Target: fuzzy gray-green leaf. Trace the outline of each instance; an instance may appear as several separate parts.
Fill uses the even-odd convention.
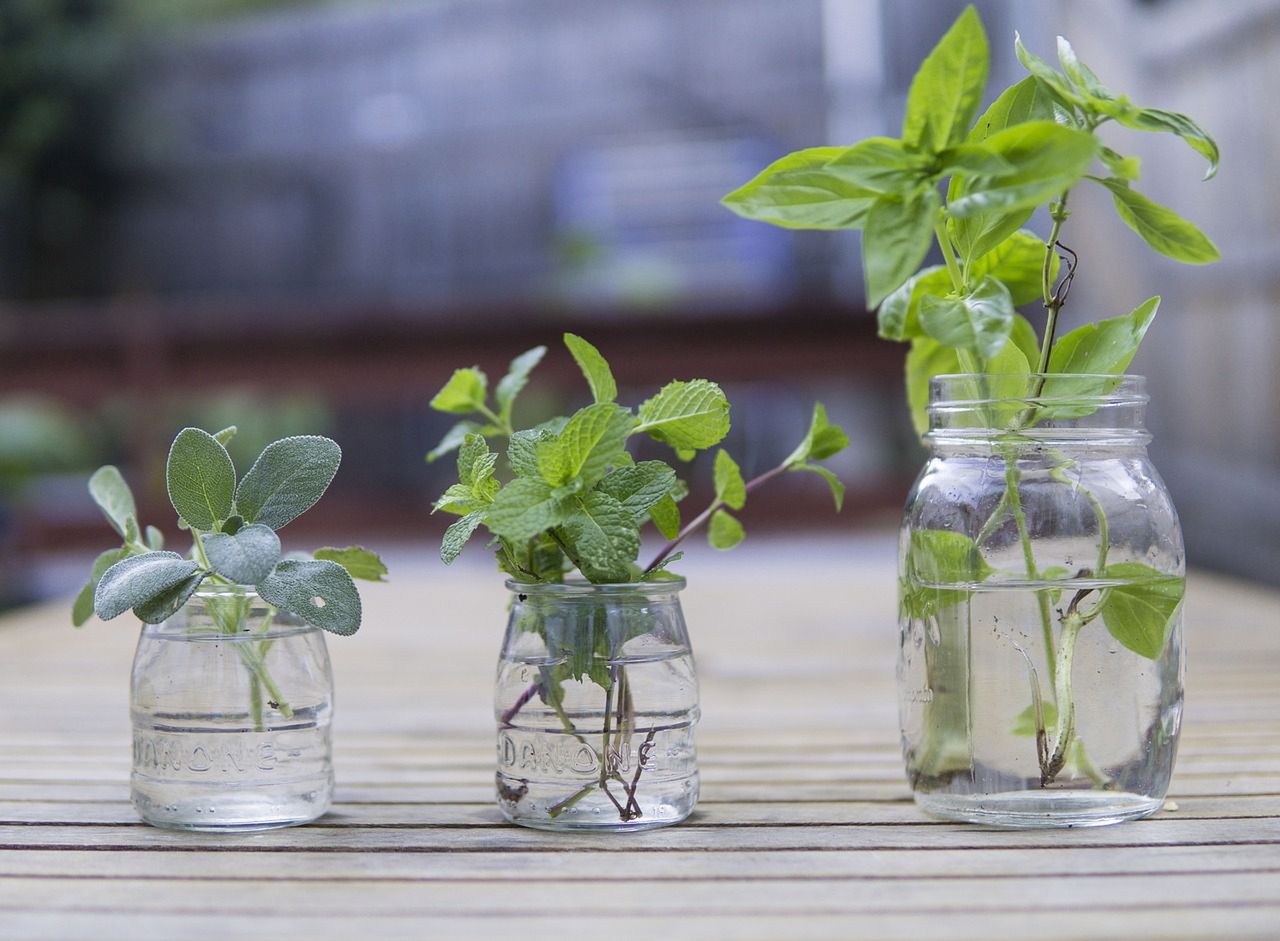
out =
[[[274,530],[264,524],[256,523],[243,526],[233,534],[223,533],[208,534],[200,538],[210,563],[217,574],[235,583],[245,585],[256,585],[270,574],[280,559],[281,548],[280,541]]]
[[[134,498],[127,483],[117,468],[111,465],[106,465],[98,469],[89,479],[88,486],[90,494],[113,528],[122,538],[126,538],[130,530],[130,520],[135,532],[137,528],[136,506]]]
[[[279,440],[267,446],[241,482],[235,494],[236,508],[248,523],[257,522],[278,530],[306,511],[322,497],[336,474],[342,454],[338,445],[330,439],[319,436],[296,436]]]
[[[110,566],[103,574],[97,585],[94,598],[94,610],[101,619],[109,620],[179,584],[201,569],[195,561],[188,560],[173,552],[153,551],[123,559]]]
[[[258,594],[270,604],[301,617],[304,621],[327,631],[344,636],[354,634],[361,624],[362,608],[359,594],[350,574],[339,563],[323,560],[284,560],[279,563],[274,572],[257,586]]]
[[[83,587],[73,603],[72,622],[75,627],[81,627],[94,612],[94,599],[97,586],[104,573],[116,563],[130,556],[131,551],[127,546],[103,551],[95,560],[92,566],[90,579]]]
[[[166,465],[166,481],[171,502],[177,513],[195,529],[208,531],[231,514],[233,498],[235,494],[235,468],[225,447],[211,435],[201,429],[188,427],[179,433],[172,444]]]
[[[142,621],[149,624],[159,624],[177,613],[187,602],[207,576],[206,571],[198,570],[183,580],[134,607],[134,613]]]

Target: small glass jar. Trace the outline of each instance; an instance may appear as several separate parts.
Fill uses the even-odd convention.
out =
[[[698,800],[699,785],[694,729],[699,717],[697,676],[678,594],[686,584],[681,578],[643,583],[611,585],[506,583],[512,595],[508,625],[497,669],[494,710],[497,720],[497,803],[507,820],[526,826],[559,830],[635,830],[675,824],[689,816]]]
[[[333,695],[332,672],[322,631],[263,602],[251,589],[237,586],[198,591],[178,613],[159,625],[143,625],[133,665],[131,691],[133,739],[132,804],[145,822],[161,827],[208,831],[254,830],[287,826],[313,821],[329,808],[333,789],[330,730]]]
[[[1181,609],[1185,570],[1182,538],[1174,506],[1146,451],[1145,396],[1141,377],[1047,375],[1026,377],[944,376],[933,379],[929,403],[931,453],[908,498],[900,538],[900,603],[899,706],[906,771],[919,807],[944,819],[1023,827],[1100,825],[1149,815],[1161,807],[1173,769],[1183,700]]]

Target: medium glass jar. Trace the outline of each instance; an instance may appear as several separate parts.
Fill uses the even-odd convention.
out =
[[[143,625],[133,665],[131,693],[133,740],[132,803],[145,822],[161,827],[213,831],[256,830],[304,823],[319,817],[330,805],[333,787],[330,730],[334,686],[323,632],[263,602],[250,588],[230,587],[198,591],[178,613],[159,625]]]
[[[681,578],[634,584],[596,585],[587,583],[529,584],[507,581],[512,595],[508,625],[498,665],[495,695],[497,725],[497,803],[508,821],[544,829],[633,830],[674,824],[688,817],[697,801],[700,789],[693,729],[699,719],[698,686],[693,658],[678,595],[686,584]]]
[[[1143,419],[1147,398],[1140,376],[941,376],[930,385],[930,456],[908,497],[900,538],[900,650],[898,667],[900,717],[907,774],[920,808],[945,819],[1024,827],[1100,825],[1146,816],[1161,807],[1173,769],[1183,698],[1181,611],[1185,569],[1181,530],[1169,494],[1147,455]]]

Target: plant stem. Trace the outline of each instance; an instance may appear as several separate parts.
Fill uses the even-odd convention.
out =
[[[1006,447],[1004,455],[1006,465],[1005,480],[1009,506],[1014,517],[1022,549],[1028,579],[1034,581],[1040,578],[1028,528],[1018,489],[1020,477],[1017,467],[1016,455]],[[1050,685],[1055,683],[1054,645],[1051,614],[1049,600],[1043,591],[1035,591],[1045,647]]]
[[[942,252],[953,287],[956,293],[965,293],[965,280],[952,250],[949,237],[946,231],[945,218],[941,210],[934,226],[935,235]]]
[[[1035,395],[1038,396],[1043,385],[1043,374],[1048,371],[1051,352],[1055,337],[1058,314],[1065,301],[1065,295],[1060,297],[1055,290],[1052,278],[1053,272],[1053,260],[1055,256],[1058,239],[1062,226],[1068,217],[1067,203],[1070,193],[1068,188],[1050,208],[1052,223],[1051,231],[1045,243],[1045,257],[1042,270],[1042,290],[1043,302],[1047,313],[1045,329],[1037,372],[1042,375]]]
[[[515,433],[510,422],[504,420],[490,409],[486,404],[481,403],[477,410],[494,424],[502,434],[509,438]]]

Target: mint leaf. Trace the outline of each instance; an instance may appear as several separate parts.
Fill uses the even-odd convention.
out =
[[[72,611],[72,622],[75,627],[82,627],[94,612],[94,599],[96,587],[106,570],[117,562],[129,557],[131,552],[128,546],[104,551],[98,555],[92,566],[90,578],[75,599]]]
[[[811,472],[819,474],[827,483],[832,494],[837,512],[841,511],[845,494],[845,486],[835,473],[824,466],[806,463],[799,463],[789,468],[789,470]]]
[[[877,306],[919,268],[931,245],[940,197],[932,186],[925,186],[900,198],[887,196],[877,199],[868,213],[862,244],[862,256],[868,306]]]
[[[507,453],[508,464],[516,475],[524,477],[539,477],[539,470],[537,460],[537,449],[540,443],[554,440],[555,435],[546,429],[535,428],[515,432],[509,439]]]
[[[1094,135],[1047,121],[1033,121],[1012,126],[987,138],[985,144],[1017,168],[1014,172],[993,177],[979,177],[968,180],[965,192],[949,202],[948,211],[955,218],[995,212],[1003,213],[1030,208],[1058,196],[1083,175],[1098,152],[1099,144]]]
[[[574,334],[565,332],[563,341],[586,379],[591,390],[595,403],[604,403],[613,402],[617,396],[617,386],[607,361],[592,344]]]
[[[270,527],[260,524],[251,524],[245,526],[234,534],[218,533],[195,537],[202,540],[205,552],[215,572],[237,584],[255,585],[268,576],[275,567],[280,558],[281,546],[278,536]]]
[[[439,411],[456,414],[468,414],[484,408],[487,391],[487,376],[477,367],[456,369],[448,382],[430,401],[430,407]]]
[[[353,578],[375,582],[384,582],[388,570],[378,554],[359,546],[351,546],[344,548],[325,547],[315,550],[313,557],[319,560],[331,561],[341,565]]]
[[[957,298],[922,297],[920,308],[920,322],[925,331],[937,341],[951,347],[976,350],[984,358],[993,357],[1006,345],[1015,313],[1008,288],[994,276],[986,275],[970,295]]]
[[[523,353],[512,360],[507,373],[499,382],[495,390],[495,401],[499,408],[499,415],[505,422],[509,422],[515,400],[527,383],[530,374],[543,358],[547,350],[546,346],[538,346]],[[480,398],[483,402],[483,393]]]
[[[788,155],[771,164],[747,184],[723,198],[722,204],[740,216],[787,228],[836,230],[860,228],[877,193],[848,181],[842,174],[827,171],[827,165],[846,151],[843,147],[819,147],[799,151]]]
[[[152,596],[134,607],[134,613],[142,622],[150,624],[159,624],[176,614],[187,602],[207,576],[205,571],[199,570],[176,584]]]
[[[432,513],[439,511],[460,515],[467,514],[485,505],[476,501],[473,487],[464,484],[459,483],[451,485],[433,504]]]
[[[319,436],[295,436],[276,441],[266,447],[240,483],[235,495],[237,511],[250,523],[257,522],[278,530],[312,507],[323,495],[336,474],[342,456],[340,447],[330,439]]]
[[[457,423],[450,428],[438,444],[426,456],[426,461],[430,463],[458,448],[465,440],[468,435],[491,433],[489,427],[475,421],[465,420]]]
[[[1046,250],[1043,241],[1031,232],[1021,230],[1013,233],[990,251],[973,261],[968,275],[974,283],[989,275],[996,278],[1007,287],[1014,307],[1043,299],[1042,277]],[[1050,282],[1056,284],[1060,260],[1056,252],[1051,257]]]
[[[1126,181],[1115,178],[1092,178],[1111,191],[1117,212],[1124,223],[1136,233],[1154,250],[1177,261],[1189,264],[1206,264],[1220,260],[1220,253],[1212,241],[1193,224],[1176,213],[1132,189]]]
[[[681,527],[681,516],[678,504],[672,496],[666,495],[651,507],[649,515],[661,535],[668,540],[678,537]]]
[[[603,476],[610,465],[617,463],[625,448],[625,443],[635,423],[635,419],[629,410],[610,402],[601,402],[581,409],[570,418],[556,439],[539,443],[536,448],[538,468],[544,479],[555,487],[580,478],[584,487],[590,487]]]
[[[443,538],[440,552],[440,556],[446,565],[451,564],[458,556],[475,531],[485,519],[485,511],[474,511],[451,524],[446,531]]]
[[[296,615],[315,627],[343,636],[354,634],[360,627],[362,612],[361,600],[351,576],[343,566],[328,560],[285,560],[280,562],[272,574],[256,586],[259,596],[272,605]]]
[[[733,548],[745,538],[745,532],[740,522],[725,510],[719,509],[712,515],[708,529],[708,542],[714,548],[720,550],[727,550]]]
[[[640,544],[639,530],[630,513],[622,504],[604,492],[596,490],[579,499],[562,526],[567,539],[572,546],[582,574],[594,583],[620,582],[630,581],[629,565],[635,560]]]
[[[923,437],[929,430],[928,406],[930,381],[934,376],[961,372],[958,354],[954,348],[944,346],[929,336],[921,336],[913,339],[905,361],[905,374],[908,398],[913,424],[918,434]]]
[[[169,453],[166,466],[166,479],[169,496],[174,509],[192,528],[208,531],[231,514],[235,487],[235,470],[226,448],[211,435],[201,429],[187,427],[176,436]]]
[[[810,424],[805,437],[782,464],[789,465],[812,459],[819,460],[832,456],[847,447],[849,442],[848,436],[839,426],[833,425],[828,421],[825,406],[820,402],[816,402]]]
[[[715,445],[728,433],[730,426],[730,404],[717,383],[702,379],[690,381],[674,381],[664,386],[658,394],[642,403],[638,410],[639,424],[631,430],[633,434],[643,432],[679,451],[704,449]]]
[[[94,609],[101,620],[111,620],[129,609],[142,604],[165,591],[178,585],[199,571],[200,565],[173,552],[155,551],[125,558],[112,565],[103,573],[95,591]]]
[[[724,449],[718,449],[714,464],[714,484],[716,499],[733,509],[740,510],[745,504],[747,495],[744,481],[738,465]]]
[[[514,480],[503,487],[487,510],[485,523],[494,534],[508,540],[523,542],[564,522],[570,510],[567,498],[542,479],[521,477]]]
[[[977,11],[968,5],[948,31],[925,59],[914,76],[908,95],[902,135],[904,142],[924,150],[936,152],[963,139],[985,91],[989,57],[987,40]]]
[[[920,336],[923,332],[918,321],[919,304],[924,295],[942,297],[952,292],[953,284],[945,267],[934,265],[921,270],[888,295],[877,310],[878,335],[885,339],[900,341]]]
[[[1105,576],[1109,579],[1123,579],[1131,583],[1105,589],[1105,597],[1101,604],[1101,615],[1109,631],[1118,642],[1139,655],[1151,660],[1158,660],[1165,648],[1174,623],[1174,616],[1183,598],[1185,585],[1184,578],[1163,574],[1142,563],[1117,563],[1106,566]]]
[[[677,551],[664,559],[656,566],[642,574],[640,581],[655,581],[676,579],[680,577],[668,570],[670,566],[684,557],[684,552]]]
[[[478,434],[467,435],[459,451],[456,464],[459,482],[466,487],[471,488],[477,483],[492,477],[496,464],[497,454],[490,451],[486,440]]]
[[[675,472],[671,467],[660,461],[646,461],[627,467],[619,468],[606,476],[596,485],[596,489],[614,498],[630,513],[633,521],[638,526],[647,521],[654,506],[667,497],[676,480]]]
[[[136,539],[138,527],[135,501],[131,490],[118,469],[110,464],[96,470],[88,481],[88,488],[91,496],[115,531],[124,539],[129,539],[131,531]]]

